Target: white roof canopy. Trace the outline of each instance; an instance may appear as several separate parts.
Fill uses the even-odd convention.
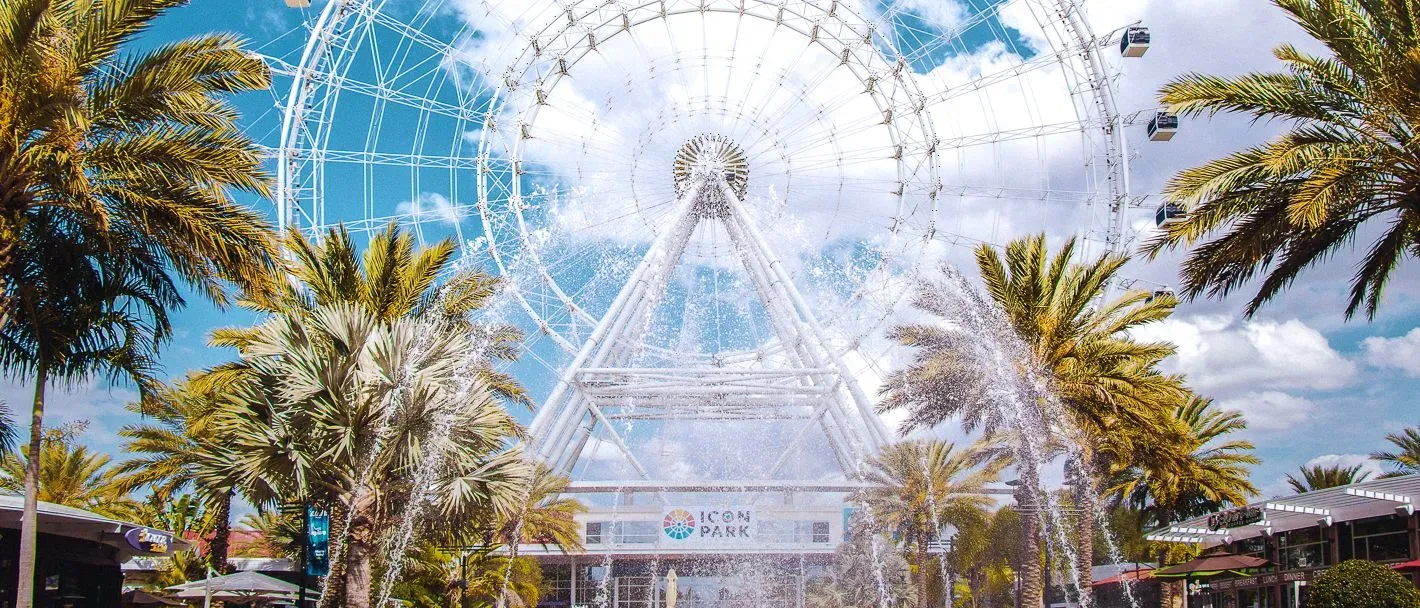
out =
[[[1192,543],[1214,546],[1246,538],[1327,524],[1392,514],[1412,514],[1416,503],[1420,503],[1420,474],[1370,480],[1345,486],[1263,500],[1240,508],[1253,508],[1262,510],[1262,521],[1236,527],[1213,529],[1209,523],[1209,516],[1195,517],[1149,533],[1147,538],[1154,541]]]

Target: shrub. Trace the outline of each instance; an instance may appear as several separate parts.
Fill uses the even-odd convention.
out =
[[[1350,560],[1337,565],[1311,582],[1309,598],[1307,604],[1308,608],[1420,608],[1420,593],[1411,582],[1384,565],[1365,560]]]

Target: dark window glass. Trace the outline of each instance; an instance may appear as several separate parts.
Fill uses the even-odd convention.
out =
[[[1387,516],[1365,520],[1358,520],[1352,524],[1354,536],[1364,536],[1394,532],[1404,532],[1408,530],[1406,518],[1393,516]]]
[[[588,522],[586,525],[586,544],[600,544],[602,541],[603,522]]]
[[[812,543],[830,543],[830,526],[829,522],[813,522],[812,527]]]

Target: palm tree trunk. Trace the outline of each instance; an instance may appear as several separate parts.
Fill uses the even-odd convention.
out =
[[[370,608],[373,590],[373,564],[376,552],[375,541],[376,532],[375,497],[367,490],[361,490],[355,501],[353,508],[355,510],[346,539],[345,582],[345,606],[349,608]]]
[[[1019,608],[1040,608],[1044,603],[1042,552],[1039,517],[1039,505],[1032,504],[1032,499],[1029,495],[1028,485],[1023,485],[1018,488],[1016,499],[1017,504],[1025,506],[1021,511],[1021,547],[1019,568],[1021,581],[1020,602]],[[1024,484],[1029,484],[1035,477],[1033,471],[1025,471],[1021,477]]]
[[[43,428],[42,424],[45,394],[48,374],[42,361],[38,368],[33,400],[29,450],[26,462],[25,487],[25,499],[21,525],[21,533],[18,566],[18,578],[16,608],[31,608],[33,604],[34,587],[36,572],[37,522],[37,505]]]
[[[233,492],[228,490],[218,501],[216,505],[216,522],[213,539],[209,547],[209,560],[214,570],[220,574],[230,574],[228,559],[230,547],[231,523],[230,524]]]
[[[1085,449],[1081,451],[1077,464],[1072,487],[1073,501],[1079,512],[1079,518],[1076,524],[1074,534],[1074,542],[1076,554],[1075,566],[1080,593],[1079,602],[1083,608],[1089,608],[1092,598],[1091,591],[1095,528],[1096,523],[1094,517],[1096,502],[1093,471],[1093,460],[1089,450]]]
[[[929,558],[928,545],[924,535],[920,534],[916,545],[917,570],[916,574],[918,591],[916,595],[914,605],[918,608],[926,608],[928,605],[928,580],[927,571],[928,567],[927,563]]]

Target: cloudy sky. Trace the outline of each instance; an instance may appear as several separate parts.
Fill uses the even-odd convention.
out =
[[[1283,492],[1282,476],[1305,462],[1363,464],[1365,454],[1385,447],[1383,435],[1420,422],[1410,399],[1420,385],[1420,308],[1414,263],[1401,269],[1376,320],[1344,320],[1345,288],[1356,254],[1349,251],[1303,276],[1291,291],[1250,320],[1240,317],[1241,299],[1186,303],[1174,318],[1145,332],[1180,347],[1169,366],[1226,407],[1244,411],[1264,462],[1254,478],[1268,493]],[[844,88],[862,87],[832,74],[833,58],[781,54],[783,41],[771,35],[727,45],[760,49],[725,61],[746,62],[748,57],[790,57],[779,66],[759,60],[762,80],[734,85],[725,100],[695,93],[694,70],[663,61],[678,54],[675,45],[713,49],[726,35],[708,19],[706,30],[639,37],[633,52],[662,71],[620,59],[615,47],[576,68],[595,75],[557,88],[548,110],[538,121],[559,135],[521,152],[550,174],[595,176],[624,171],[640,177],[643,166],[588,152],[587,142],[613,141],[656,158],[708,123],[747,120],[758,105],[784,104],[753,82],[799,85],[804,106],[786,106],[768,122],[788,132],[766,140],[762,160],[779,148],[812,158],[814,145],[838,144],[837,162],[797,169],[797,181],[765,181],[751,198],[797,222],[787,233],[818,235],[785,240],[811,248],[875,226],[875,199],[839,195],[841,215],[826,218],[813,206],[796,207],[815,186],[871,183],[881,166],[854,160],[881,142],[839,126],[860,123],[869,110],[845,98]],[[1269,48],[1285,41],[1314,49],[1273,5],[1251,0],[1205,0],[1183,3],[1161,0],[1086,0],[1088,15],[1098,33],[1138,21],[1151,28],[1155,43],[1145,58],[1111,63],[1121,111],[1147,110],[1159,85],[1187,71],[1229,74],[1276,68]],[[888,6],[917,34],[897,33],[927,47],[912,69],[928,91],[947,91],[1040,54],[1053,43],[1037,27],[1025,0],[1005,4],[1000,16],[947,44],[932,46],[931,32],[947,31],[989,8],[988,3],[908,0],[870,3],[867,10]],[[391,0],[388,13],[406,19],[425,18],[429,35],[458,49],[457,61],[418,71],[411,67],[390,77],[409,86],[436,78],[452,94],[478,88],[480,79],[501,73],[511,51],[527,44],[514,34],[547,16],[506,2],[466,1],[431,10]],[[1088,182],[1080,134],[1017,140],[945,153],[940,171],[944,185],[1071,191],[1099,189]],[[931,109],[938,136],[945,140],[1073,121],[1076,111],[1057,71],[1042,70],[1008,80],[984,93],[959,95]],[[162,18],[145,44],[212,30],[237,30],[266,55],[293,61],[305,37],[301,24],[323,6],[288,10],[280,0],[197,1]],[[450,231],[439,224],[454,221],[470,239],[479,227],[460,204],[473,196],[461,177],[383,179],[380,174],[353,175],[350,181],[331,179],[326,193],[366,201],[341,219],[407,214],[427,216],[434,237]],[[1178,136],[1167,144],[1146,142],[1140,124],[1130,135],[1133,193],[1157,193],[1172,172],[1268,138],[1286,126],[1223,118],[1185,121]],[[977,197],[946,199],[933,219],[944,232],[997,243],[1042,229],[1056,241],[1088,229],[1090,212],[1081,206]],[[89,420],[88,441],[101,449],[117,451],[116,429],[135,420],[121,408],[133,396],[129,390],[89,381],[51,399],[49,421]],[[195,304],[179,316],[178,338],[165,352],[165,372],[173,378],[231,355],[202,345],[210,328],[251,321],[250,315]],[[636,179],[607,185],[590,178],[577,193],[540,191],[563,225],[607,212],[605,201],[649,201],[667,184]],[[469,154],[486,135],[476,124],[441,132],[411,120],[387,118],[379,142],[440,141],[449,155]],[[253,136],[262,144],[277,144],[285,79],[278,79],[278,90],[241,99]],[[371,116],[392,116],[355,101],[342,106],[344,121],[333,140],[374,141]],[[1175,283],[1177,255],[1127,269],[1142,285]],[[550,350],[535,353],[550,363],[518,367],[528,385],[543,391],[555,359]],[[719,112],[719,119],[685,112],[662,119],[644,110],[654,98],[680,108],[708,107]],[[937,243],[929,253],[962,265],[970,259],[968,247]],[[1129,216],[1130,236],[1147,239],[1152,209],[1140,209]],[[11,383],[0,395],[16,411],[29,401],[31,387]],[[898,356],[879,350],[868,355],[889,368]],[[784,169],[764,159],[757,169],[764,176]],[[527,109],[513,101],[508,116]],[[642,222],[654,231],[654,215]]]

